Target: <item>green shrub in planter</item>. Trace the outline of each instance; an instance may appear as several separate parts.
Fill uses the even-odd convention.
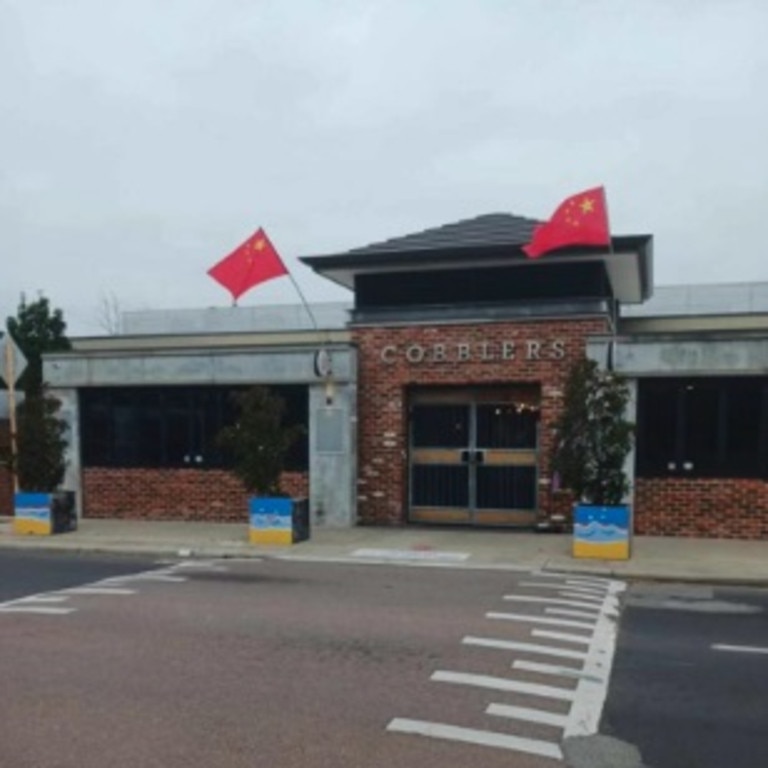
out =
[[[634,425],[624,418],[631,394],[625,380],[611,371],[601,370],[595,362],[584,357],[573,364],[566,382],[562,412],[556,423],[557,434],[552,462],[552,471],[558,474],[563,488],[571,492],[576,503],[574,510],[574,555],[578,557],[593,557],[609,559],[625,559],[629,557],[631,526],[631,509],[623,502],[630,486],[623,466],[632,446]]]
[[[297,439],[304,433],[304,427],[297,425],[283,425],[285,402],[264,386],[256,386],[234,396],[239,410],[237,422],[223,429],[218,436],[218,445],[234,459],[233,470],[252,497],[249,501],[250,529],[249,540],[256,544],[290,544],[309,536],[307,499],[297,500],[286,499],[280,488],[280,479],[288,452]]]

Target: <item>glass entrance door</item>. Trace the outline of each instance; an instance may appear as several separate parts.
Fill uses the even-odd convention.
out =
[[[481,392],[460,402],[431,402],[421,399],[410,406],[410,478],[409,521],[416,522],[461,523],[475,525],[530,525],[535,520],[538,406],[527,402],[516,402],[507,397],[496,401]]]

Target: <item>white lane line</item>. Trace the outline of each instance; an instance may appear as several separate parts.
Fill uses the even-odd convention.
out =
[[[570,689],[484,675],[438,670],[429,678],[433,681],[442,682],[485,688],[499,691],[514,692],[567,701],[573,701],[575,694],[575,689]]]
[[[602,678],[595,678],[582,670],[557,665],[547,664],[522,660],[515,660],[512,665],[513,669],[528,671],[549,675],[562,676],[571,679],[591,679],[597,682],[602,682]]]
[[[502,598],[507,601],[524,602],[528,603],[564,605],[576,608],[587,608],[599,610],[599,606],[591,602],[587,602],[571,599],[553,598],[524,595],[506,595]]]
[[[185,561],[173,564],[172,568],[213,568],[222,567],[219,561],[213,560],[197,560],[193,561]]]
[[[604,588],[606,591],[610,588],[611,582],[610,580],[595,579],[589,578],[576,577],[566,579],[566,584],[571,585],[575,585],[586,586],[596,588]]]
[[[83,587],[78,587],[62,590],[62,592],[71,595],[113,595],[115,596],[136,594],[136,590],[130,589],[107,586],[85,586]]]
[[[567,574],[550,571],[534,571],[529,571],[529,575],[536,578],[547,578],[564,580],[566,578],[570,576],[570,574]]]
[[[585,660],[587,653],[580,651],[561,648],[540,644],[520,642],[470,636],[463,637],[462,644],[504,650],[527,652],[542,655],[581,660]]]
[[[584,587],[569,584],[563,586],[560,591],[560,593],[566,591],[588,597],[599,599],[603,599],[609,594],[606,591],[599,589]]]
[[[568,717],[568,722],[564,731],[564,738],[589,736],[598,732],[602,712],[608,690],[608,686],[616,644],[617,630],[616,610],[612,616],[604,610],[599,615],[593,636],[583,668],[585,675],[577,682],[576,695]],[[613,581],[609,587],[606,603],[618,606],[618,596],[627,587],[623,582]]]
[[[362,548],[353,551],[350,556],[357,558],[371,558],[389,560],[414,560],[421,561],[462,562],[470,558],[470,553],[450,551],[424,550]]]
[[[588,587],[582,587],[571,585],[564,583],[559,584],[553,583],[525,582],[519,582],[519,587],[542,589],[563,590],[567,590],[577,596],[582,597],[604,598],[607,594],[604,590]]]
[[[113,585],[117,586],[122,585],[126,582],[137,581],[151,581],[175,583],[185,582],[188,578],[181,576],[175,576],[164,573],[154,573],[150,572],[118,577],[113,577],[101,580],[99,583],[105,585]]]
[[[517,621],[542,624],[556,626],[577,628],[593,630],[594,624],[581,621],[566,619],[560,619],[541,616],[534,616],[526,614],[512,613],[489,612],[485,614],[487,619]]]
[[[212,573],[229,572],[229,568],[223,565],[215,563],[210,563],[210,564],[194,561],[196,562],[184,562],[174,565],[169,572],[174,573],[181,571],[198,570],[204,570]]]
[[[425,736],[432,738],[443,739],[479,745],[499,748],[562,760],[562,753],[559,746],[554,743],[475,729],[463,728],[446,724],[400,718],[395,718],[387,726],[387,731]]]
[[[589,645],[590,645],[593,637],[546,630],[533,629],[530,634],[534,637],[545,638]]]
[[[67,597],[63,595],[54,595],[42,594],[40,595],[34,595],[22,598],[15,601],[11,601],[12,604],[26,604],[30,603],[34,604],[45,603],[60,603],[66,601]]]
[[[594,622],[597,618],[596,614],[585,611],[554,607],[544,607],[545,614],[577,618],[591,619]]]
[[[564,598],[572,598],[580,600],[591,601],[596,605],[600,605],[605,600],[610,598],[578,592],[562,590],[558,593]]]
[[[561,728],[565,727],[568,716],[536,709],[493,703],[486,708],[486,714],[501,717],[554,726]]]
[[[729,652],[758,654],[768,654],[768,647],[744,646],[724,644],[713,644],[711,647],[712,650]]]
[[[62,615],[72,613],[75,609],[73,608],[26,605],[21,605],[17,604],[13,605],[5,604],[7,605],[0,605],[0,613],[21,613],[30,614],[53,615]]]

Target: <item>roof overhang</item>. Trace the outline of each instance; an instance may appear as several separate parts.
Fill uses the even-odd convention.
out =
[[[611,249],[572,248],[555,251],[534,260],[527,257],[519,244],[484,246],[472,248],[353,253],[301,257],[300,260],[319,274],[348,289],[354,290],[356,276],[365,274],[401,273],[518,265],[522,270],[575,262],[603,262],[614,296],[620,303],[641,303],[650,297],[653,287],[652,260],[652,235],[632,235],[613,238]]]

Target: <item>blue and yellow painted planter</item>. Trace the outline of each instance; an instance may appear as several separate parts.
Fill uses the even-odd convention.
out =
[[[16,493],[14,499],[14,532],[18,534],[49,535],[53,534],[53,520],[51,500],[51,494],[45,493]]]
[[[273,497],[257,497],[249,499],[249,515],[250,519],[249,534],[250,543],[258,545],[273,545],[286,546],[309,538],[308,504],[306,499],[297,500],[289,498]]]
[[[612,560],[625,560],[630,558],[631,526],[631,510],[628,505],[600,506],[578,504],[574,512],[573,556],[579,558],[592,558]]]
[[[13,529],[16,534],[41,535],[49,535],[66,531],[73,530],[77,527],[77,518],[74,506],[74,493],[69,491],[51,493],[33,492],[17,492],[14,496],[14,522]]]

